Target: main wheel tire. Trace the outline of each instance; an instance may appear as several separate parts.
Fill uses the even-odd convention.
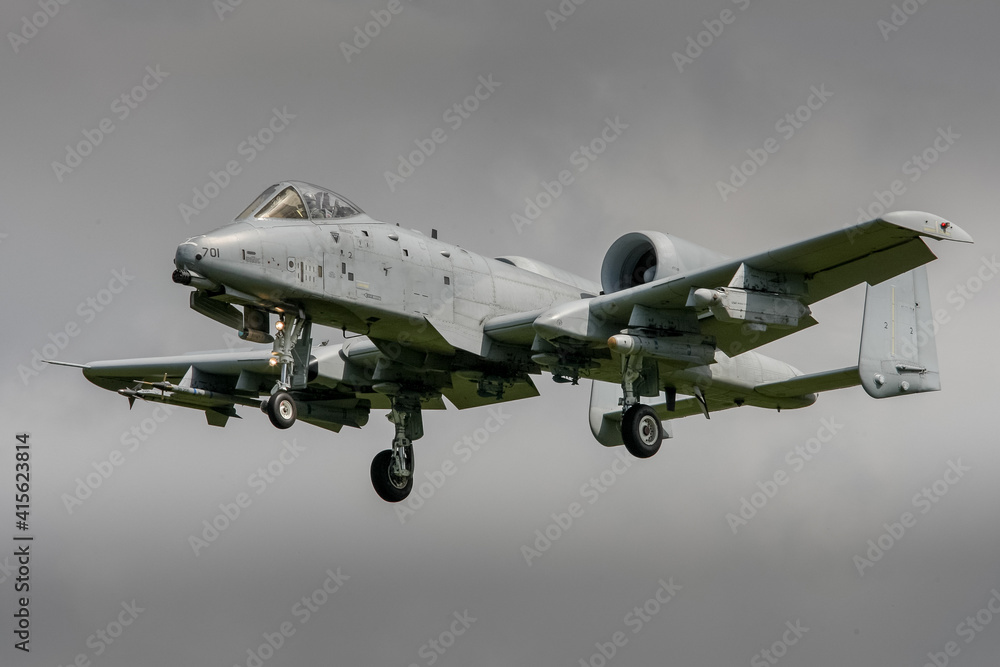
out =
[[[280,429],[286,429],[293,425],[297,415],[297,411],[295,402],[291,395],[284,391],[280,391],[271,395],[266,404],[268,417],[273,425]]]
[[[624,413],[622,421],[621,432],[626,449],[634,456],[638,458],[648,458],[656,454],[661,445],[663,433],[662,424],[654,409],[647,405],[637,403],[633,405]]]
[[[401,477],[392,473],[393,454],[391,450],[385,450],[378,453],[374,458],[371,465],[371,478],[373,486],[376,492],[384,501],[392,503],[399,502],[408,497],[413,485],[413,476]]]

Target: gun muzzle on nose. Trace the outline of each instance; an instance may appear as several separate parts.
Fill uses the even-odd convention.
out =
[[[184,269],[175,269],[172,274],[172,279],[174,283],[191,286],[201,290],[213,291],[219,289],[220,285],[194,272]]]

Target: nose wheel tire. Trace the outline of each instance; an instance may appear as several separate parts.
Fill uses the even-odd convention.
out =
[[[287,429],[295,422],[297,413],[294,399],[286,392],[280,391],[270,396],[266,403],[266,412],[272,424],[279,429]]]
[[[661,445],[663,433],[662,424],[654,409],[647,405],[636,403],[627,409],[623,416],[621,430],[622,437],[626,448],[632,455],[638,458],[648,458],[656,454]]]
[[[392,449],[379,452],[374,458],[371,467],[371,480],[376,493],[387,502],[393,503],[402,501],[409,495],[413,485],[413,474],[402,475],[394,469],[394,461]],[[412,461],[412,456],[407,456],[408,460]]]

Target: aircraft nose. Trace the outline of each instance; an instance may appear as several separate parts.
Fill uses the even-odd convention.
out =
[[[205,272],[201,265],[203,258],[202,252],[204,247],[203,242],[207,238],[203,235],[189,239],[179,245],[175,253],[175,269],[172,275],[172,279],[175,283],[205,290],[216,290],[221,286],[205,276]]]
[[[179,245],[176,250],[174,263],[176,268],[179,270],[194,268],[197,262],[201,260],[200,251],[201,246],[199,242],[204,237],[202,236],[191,238]]]

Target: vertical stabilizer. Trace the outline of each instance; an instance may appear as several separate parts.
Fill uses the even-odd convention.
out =
[[[933,320],[926,269],[922,266],[867,288],[859,361],[859,368],[862,384],[868,395],[878,398],[941,390]]]

